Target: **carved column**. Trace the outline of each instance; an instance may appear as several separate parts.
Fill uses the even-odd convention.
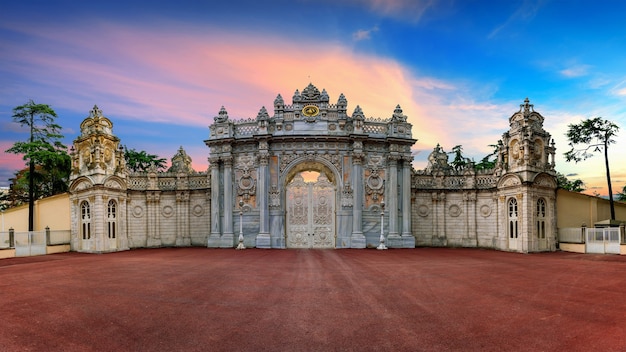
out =
[[[234,246],[233,217],[233,182],[232,169],[233,159],[230,155],[222,158],[224,166],[223,176],[224,174],[223,185],[224,183],[223,203],[224,207],[223,216],[223,232],[220,243],[220,247],[225,248],[229,248]]]
[[[351,248],[366,248],[366,240],[362,230],[363,195],[363,190],[364,186],[363,181],[363,170],[362,166],[363,156],[361,148],[363,143],[359,141],[354,143],[354,151],[352,157],[352,176],[353,198],[353,220],[352,233],[350,241]]]
[[[389,168],[387,197],[385,202],[388,208],[389,219],[388,236],[387,242],[388,247],[402,247],[402,241],[398,231],[398,206],[399,202],[398,197],[398,174],[397,167],[399,156],[397,155],[391,155],[388,157],[389,163],[388,161]]]
[[[415,247],[415,239],[411,233],[411,166],[410,159],[404,159],[402,165],[403,165],[402,172],[402,220],[402,233],[403,247],[407,247],[411,248]]]
[[[269,170],[269,153],[267,149],[267,142],[260,142],[259,168],[258,193],[260,217],[259,222],[259,233],[256,239],[256,248],[271,248],[271,242],[269,230],[269,177],[270,179]]]
[[[211,182],[211,206],[210,233],[207,244],[208,247],[219,247],[220,233],[220,206],[219,202],[220,194],[220,173],[219,158],[213,157],[209,159],[210,164]]]
[[[477,223],[476,219],[477,213],[476,205],[477,199],[477,194],[473,191],[463,193],[463,198],[465,205],[465,221],[466,235],[463,241],[463,246],[466,247],[478,246],[477,229]]]
[[[177,219],[176,218],[177,227],[176,246],[188,246],[192,243],[190,242],[189,225],[189,191],[178,191],[176,195]]]

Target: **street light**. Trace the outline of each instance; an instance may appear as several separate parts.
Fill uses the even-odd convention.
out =
[[[238,245],[235,249],[240,250],[246,249],[246,248],[243,242],[244,242],[243,231],[243,218],[242,220],[243,212],[243,207],[244,203],[243,200],[239,200],[240,212],[240,229],[238,241]]]
[[[385,204],[382,200],[380,205],[381,207],[381,222],[380,239],[380,243],[378,247],[376,248],[379,250],[386,250],[387,248],[385,244],[385,239],[383,230],[384,224],[384,208]]]

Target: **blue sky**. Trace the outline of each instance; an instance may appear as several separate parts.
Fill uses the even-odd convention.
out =
[[[309,82],[328,91],[332,102],[344,92],[351,112],[358,103],[368,117],[389,118],[399,103],[414,127],[416,168],[425,168],[427,155],[438,142],[446,151],[461,143],[467,156],[480,161],[508,128],[508,120],[527,96],[546,120],[544,127],[552,134],[557,146],[557,171],[585,180],[590,192],[606,193],[602,156],[578,164],[566,163],[562,155],[568,148],[565,132],[568,124],[599,115],[618,124],[623,129],[610,153],[614,189],[620,190],[626,183],[626,28],[626,3],[619,1],[514,1],[397,0],[191,1],[0,1],[0,9],[0,147],[5,150],[18,140],[25,140],[28,134],[11,123],[12,108],[29,100],[50,105],[57,111],[68,146],[78,135],[78,127],[95,103],[114,124],[114,132],[126,146],[171,158],[181,144],[191,156],[196,170],[206,171],[208,150],[203,141],[208,138],[208,127],[223,104],[233,119],[254,117],[262,106],[270,106],[279,92],[288,103],[295,89],[303,89]],[[0,186],[8,185],[7,179],[25,164],[19,157],[0,153]]]

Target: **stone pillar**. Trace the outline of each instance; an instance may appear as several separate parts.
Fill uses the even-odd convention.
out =
[[[120,250],[127,250],[131,247],[132,241],[130,241],[128,232],[127,228],[128,224],[126,216],[122,214],[128,214],[127,209],[127,198],[123,196],[120,196],[118,205],[119,209],[116,221],[117,221],[117,226],[119,241]]]
[[[234,247],[233,217],[233,184],[232,167],[233,159],[230,155],[223,158],[222,159],[224,163],[224,169],[223,176],[224,174],[223,184],[224,182],[223,204],[224,208],[223,213],[223,232],[220,243],[220,247],[225,248],[229,248]]]
[[[271,248],[271,240],[269,230],[269,177],[270,179],[268,163],[269,165],[269,154],[267,150],[261,150],[259,158],[258,193],[260,217],[259,222],[259,233],[256,238],[256,248]]]
[[[220,196],[220,181],[219,158],[215,157],[209,159],[210,164],[211,182],[211,205],[210,234],[206,246],[215,248],[220,246],[220,204],[219,200]]]
[[[463,192],[463,199],[465,206],[465,223],[466,233],[462,241],[464,247],[477,247],[478,245],[477,223],[476,219],[477,213],[476,205],[477,199],[477,194],[471,191],[469,192]]]
[[[362,152],[358,151],[352,154],[352,176],[353,198],[353,221],[352,232],[350,242],[350,248],[366,248],[366,239],[362,230],[362,215],[364,203],[363,202],[363,191],[364,187],[363,180],[363,174],[362,161],[363,157]]]
[[[398,178],[397,165],[399,158],[397,155],[390,155],[388,158],[388,165],[389,167],[387,196],[385,202],[388,209],[389,219],[388,231],[387,246],[391,248],[402,248],[402,240],[398,230],[398,207],[399,203],[398,196]]]
[[[161,243],[159,227],[159,211],[160,195],[158,191],[148,191],[146,197],[147,219],[148,223],[147,244],[148,247],[160,247]]]
[[[410,159],[404,159],[402,162],[402,223],[402,243],[403,248],[415,248],[415,237],[412,236],[411,231],[411,168]]]
[[[177,217],[176,221],[177,227],[176,246],[190,246],[191,244],[190,236],[189,231],[189,191],[178,191],[176,195]]]

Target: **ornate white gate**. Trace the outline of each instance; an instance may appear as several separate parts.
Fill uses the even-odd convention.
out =
[[[335,248],[335,188],[322,172],[315,182],[305,182],[301,174],[297,174],[288,185],[286,194],[287,206],[287,248]]]
[[[586,228],[586,252],[589,253],[612,254],[620,254],[620,229],[616,227],[610,228]]]

